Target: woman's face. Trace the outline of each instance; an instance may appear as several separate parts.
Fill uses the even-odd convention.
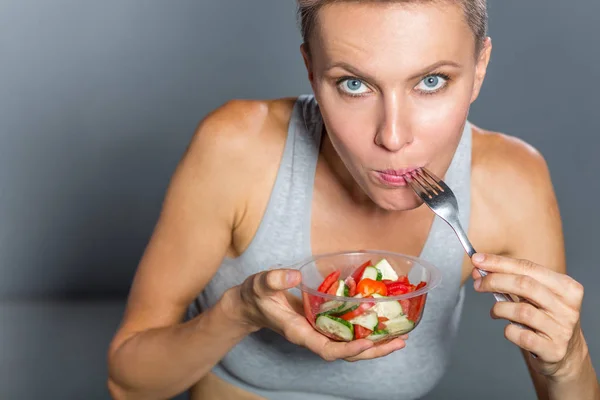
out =
[[[347,3],[341,2],[324,7],[319,12],[317,24],[310,40],[310,55],[303,49],[311,83],[321,110],[330,141],[341,162],[338,167],[349,172],[353,188],[357,186],[378,206],[388,210],[405,210],[415,208],[421,204],[400,175],[415,168],[425,166],[441,176],[445,174],[460,140],[470,105],[477,97],[487,66],[491,46],[488,42],[479,56],[475,54],[475,40],[460,6],[452,3],[407,4],[395,3]]]

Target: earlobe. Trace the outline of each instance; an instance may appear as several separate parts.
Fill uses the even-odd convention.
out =
[[[490,37],[487,37],[484,42],[478,58],[475,74],[475,79],[471,101],[471,103],[475,101],[479,95],[482,86],[486,75],[488,65],[490,60],[492,48],[492,42]]]

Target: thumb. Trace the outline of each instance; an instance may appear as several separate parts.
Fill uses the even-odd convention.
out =
[[[301,275],[299,271],[291,269],[279,269],[277,270],[272,270],[262,274],[261,278],[261,282],[263,287],[266,291],[280,291],[289,289],[295,286],[300,283],[301,279]]]

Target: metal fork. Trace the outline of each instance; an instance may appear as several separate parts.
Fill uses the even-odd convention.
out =
[[[458,237],[467,254],[471,257],[476,253],[476,251],[469,240],[459,220],[459,212],[457,199],[454,194],[444,181],[440,179],[425,168],[420,168],[404,176],[408,183],[417,194],[433,212],[449,224]],[[495,301],[519,302],[510,295],[499,293],[494,293]],[[483,278],[489,274],[485,271],[477,268],[479,273]],[[524,329],[530,329],[518,323],[512,322],[514,324]],[[533,358],[538,357],[532,353]]]

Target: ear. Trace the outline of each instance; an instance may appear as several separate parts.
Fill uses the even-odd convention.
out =
[[[482,86],[486,75],[488,65],[490,60],[492,48],[492,43],[491,38],[487,37],[484,42],[477,61],[475,75],[475,80],[471,99],[471,103],[475,101],[479,95]]]
[[[314,74],[312,66],[312,62],[310,52],[306,43],[304,43],[300,46],[300,50],[307,70],[308,76],[309,81],[314,91]]]

